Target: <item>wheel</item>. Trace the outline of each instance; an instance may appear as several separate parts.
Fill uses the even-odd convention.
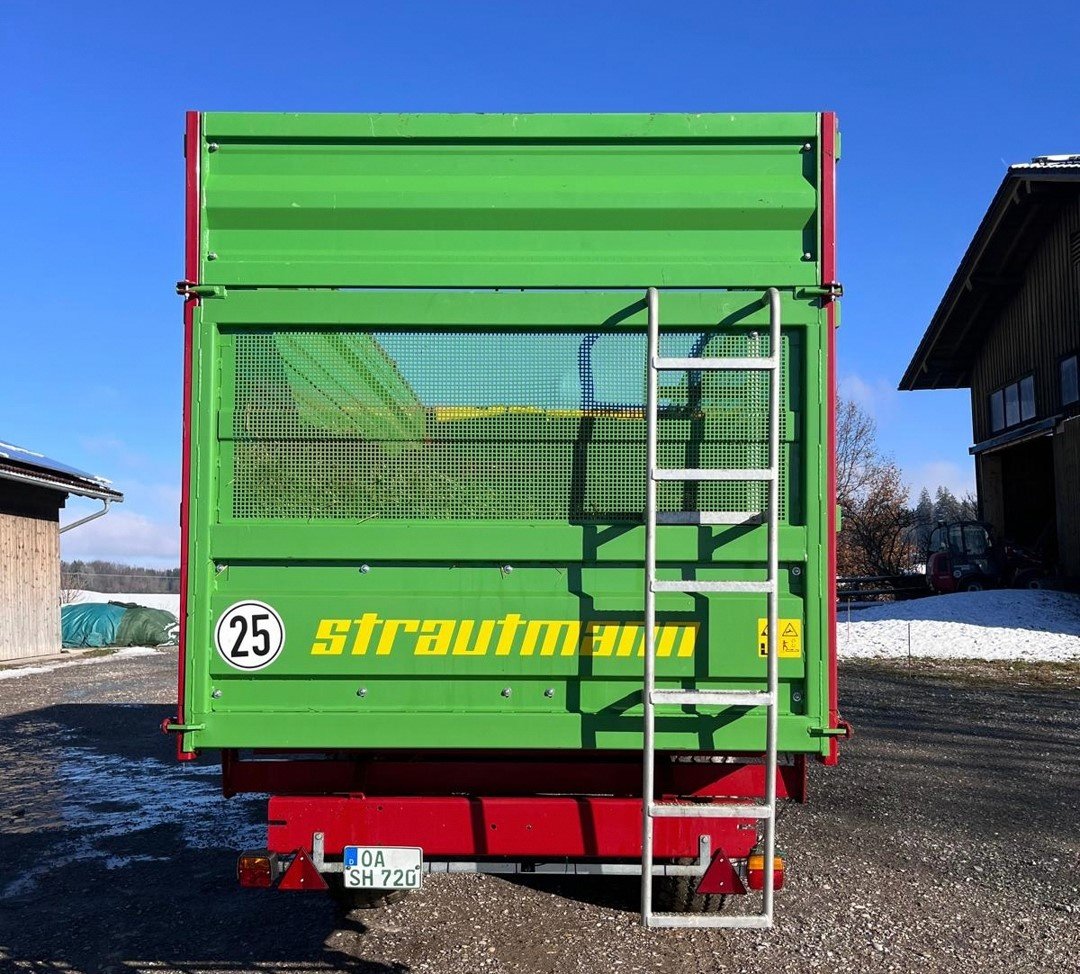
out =
[[[976,581],[966,583],[962,586],[961,591],[968,592],[979,592],[984,590],[983,583]]]
[[[725,894],[708,894],[700,895],[695,892],[700,876],[659,876],[654,878],[655,909],[659,912],[684,913],[709,913],[722,911],[726,899]],[[692,865],[696,860],[691,859],[676,860],[678,865]]]

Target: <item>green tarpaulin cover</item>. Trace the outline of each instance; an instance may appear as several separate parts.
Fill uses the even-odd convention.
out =
[[[131,603],[109,602],[64,605],[61,610],[62,645],[66,648],[91,648],[115,646],[154,646],[176,642],[177,618],[167,610],[148,608]]]

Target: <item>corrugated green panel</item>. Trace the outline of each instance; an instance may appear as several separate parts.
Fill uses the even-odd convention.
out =
[[[193,747],[639,747],[643,530],[638,522],[645,477],[640,415],[644,312],[640,295],[608,291],[230,290],[225,298],[204,299],[197,313],[193,432],[194,460],[187,722],[206,726],[184,738]],[[783,295],[786,519],[780,535],[780,615],[803,624],[803,654],[781,662],[781,750],[822,753],[827,713],[824,514],[822,312],[816,300],[788,291]],[[661,684],[756,689],[766,674],[756,643],[763,596],[659,596],[657,617],[671,638],[658,663]],[[700,380],[678,373],[668,376],[665,442],[672,462],[763,463],[760,377],[709,375]],[[704,351],[711,355],[766,352],[767,316],[760,292],[664,291],[661,303],[668,352]],[[763,579],[765,532],[763,527],[660,528],[659,561],[662,577]],[[282,655],[263,671],[248,674],[229,667],[213,648],[213,627],[227,607],[244,599],[262,599],[280,612],[287,635]],[[759,712],[707,714],[676,707],[658,721],[659,747],[760,751],[764,726]],[[697,496],[678,484],[662,496],[670,509],[759,504],[751,485],[709,485]]]
[[[702,287],[810,285],[817,281],[817,127],[815,115],[298,115],[207,113],[202,150],[202,283],[255,286],[645,287],[651,285]]]

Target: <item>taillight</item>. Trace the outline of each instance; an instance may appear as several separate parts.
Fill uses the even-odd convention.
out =
[[[759,891],[763,889],[764,883],[765,858],[763,854],[756,852],[752,852],[748,859],[747,870],[747,885],[752,890]],[[773,878],[774,889],[778,890],[783,888],[785,872],[785,864],[783,858],[778,855],[773,858]]]
[[[237,876],[240,887],[259,888],[268,888],[272,886],[277,877],[279,871],[278,854],[265,851],[254,851],[241,854],[237,862]]]

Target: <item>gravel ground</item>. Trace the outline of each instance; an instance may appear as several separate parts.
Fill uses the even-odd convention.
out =
[[[951,665],[947,671],[852,662],[842,667],[845,716],[858,727],[838,769],[813,768],[811,804],[785,807],[778,833],[789,862],[789,884],[778,900],[778,927],[771,932],[643,931],[636,923],[636,882],[607,879],[513,882],[493,877],[433,876],[423,891],[385,909],[342,916],[326,896],[238,890],[232,874],[236,848],[261,841],[262,800],[218,798],[213,763],[178,766],[156,725],[171,712],[174,652],[111,659],[0,681],[0,971],[94,972],[401,971],[455,972],[696,971],[798,972],[947,971],[1027,972],[1076,970],[1080,947],[1080,895],[1076,866],[1080,852],[1080,699],[1075,680],[1018,678],[1008,669]]]

